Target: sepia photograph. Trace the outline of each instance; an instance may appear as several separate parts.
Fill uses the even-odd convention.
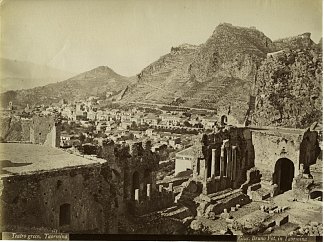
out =
[[[1,0],[0,6],[0,235],[3,240],[135,240],[292,241],[321,241],[323,235],[322,170],[323,130],[322,59],[322,0]]]

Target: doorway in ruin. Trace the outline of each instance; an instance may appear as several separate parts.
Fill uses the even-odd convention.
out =
[[[71,221],[71,205],[67,203],[60,205],[59,218],[59,226],[65,226],[70,225]]]
[[[136,170],[133,174],[132,181],[132,198],[136,197],[135,196],[135,190],[140,188],[139,174]]]
[[[279,194],[280,194],[292,189],[292,184],[294,176],[294,165],[292,161],[286,158],[282,158],[278,160],[277,159],[273,176],[273,183],[278,185]]]

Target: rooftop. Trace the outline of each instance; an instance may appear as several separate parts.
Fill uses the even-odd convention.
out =
[[[57,148],[55,148],[39,145],[32,144],[10,143],[0,143],[0,177],[14,175],[31,174],[36,172],[53,170],[70,167],[87,165],[92,164],[96,164],[103,163],[106,161],[102,159],[91,160],[72,154],[70,154]]]
[[[190,147],[181,151],[177,153],[176,152],[176,156],[194,156],[194,151],[193,146]]]

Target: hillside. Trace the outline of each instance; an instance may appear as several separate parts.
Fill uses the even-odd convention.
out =
[[[259,125],[266,125],[305,128],[314,122],[322,121],[322,50],[317,47],[312,49],[294,50],[288,50],[283,52],[276,56],[267,58],[260,67],[257,74],[257,80],[255,89],[257,101],[256,104],[256,109],[253,116],[253,123]]]
[[[318,47],[311,39],[309,32],[300,35],[281,39],[273,41],[260,31],[253,27],[248,28],[234,26],[230,24],[224,23],[217,26],[210,38],[203,44],[199,46],[192,46],[187,44],[171,48],[171,52],[161,58],[144,69],[138,76],[138,81],[135,85],[131,86],[124,96],[123,101],[174,104],[179,104],[184,106],[206,108],[215,108],[221,113],[229,113],[243,124],[250,104],[250,96],[254,96],[256,91],[260,93],[262,82],[273,83],[263,79],[263,73],[268,73],[266,68],[270,68],[269,72],[274,68],[264,63],[268,53],[278,52],[284,49],[295,51],[305,50],[306,54],[314,48],[320,51]],[[260,118],[265,112],[257,109],[254,121],[259,124],[265,124],[291,126],[296,126],[293,121],[277,123],[270,121],[270,114],[266,115],[261,123]],[[293,65],[301,65],[308,71],[313,72],[312,66],[301,64],[298,61],[291,66],[293,73],[299,73],[298,68]],[[305,125],[318,117],[306,118]],[[303,112],[305,107],[297,106],[299,114]],[[307,77],[312,82],[315,75]],[[309,98],[311,94],[302,94]],[[304,115],[314,115],[307,112]],[[265,88],[271,88],[267,84]],[[306,101],[305,97],[300,99]],[[290,85],[295,85],[293,81]]]
[[[56,82],[65,80],[75,74],[67,72],[46,66],[36,64],[24,61],[10,60],[11,59],[0,58],[0,71],[1,75],[0,80],[0,92],[6,92],[4,91],[23,89],[28,89],[33,88],[37,86],[41,86]]]
[[[6,105],[9,101],[20,104],[46,104],[57,102],[63,98],[71,101],[90,96],[104,96],[107,91],[113,92],[111,99],[126,103],[139,102],[180,105],[180,106],[217,109],[219,114],[229,114],[243,124],[247,116],[257,125],[276,125],[290,127],[305,127],[314,121],[320,119],[321,107],[322,48],[321,43],[315,44],[311,39],[310,33],[306,33],[273,41],[260,31],[253,27],[239,27],[224,23],[217,26],[206,42],[198,46],[186,44],[171,48],[170,52],[161,57],[156,61],[146,67],[135,77],[129,78],[118,75],[108,67],[100,67],[61,82],[27,90],[7,92],[1,96],[2,103]]]
[[[169,103],[176,97],[181,96],[183,91],[191,88],[195,83],[190,81],[188,70],[190,64],[193,60],[195,54],[198,47],[190,45],[181,45],[180,47],[171,47],[171,52],[163,56],[153,63],[144,69],[143,69],[141,73],[137,75],[138,82],[128,90],[123,100],[132,101],[144,101],[161,103]]]
[[[15,104],[25,106],[27,103],[31,105],[38,104],[45,104],[56,103],[63,99],[70,101],[72,101],[92,96],[105,95],[107,91],[112,92],[118,92],[124,89],[131,83],[131,79],[117,74],[111,69],[105,66],[101,66],[83,73],[64,81],[47,85],[46,86],[38,87],[31,89],[15,91],[11,91],[1,94],[1,103],[6,106],[10,100]]]
[[[205,43],[200,46],[183,45],[172,49],[170,53],[164,56],[144,69],[138,76],[139,80],[137,84],[131,88],[124,98],[127,101],[135,101],[165,103],[172,103],[175,98],[181,98],[183,106],[216,108],[222,112],[227,112],[229,106],[240,121],[243,121],[246,109],[252,82],[256,73],[256,68],[267,53],[276,49],[271,40],[262,33],[254,28],[235,27],[230,24],[220,24],[215,30],[212,35]]]

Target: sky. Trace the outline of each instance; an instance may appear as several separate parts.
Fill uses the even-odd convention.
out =
[[[108,66],[121,75],[130,76],[138,74],[141,70],[161,56],[170,52],[171,47],[186,43],[199,45],[206,41],[218,24],[225,22],[238,26],[254,26],[273,40],[296,35],[306,32],[311,32],[313,41],[318,42],[322,35],[322,0],[316,0],[152,0],[2,0],[0,12],[1,22],[1,40],[0,51],[1,57],[16,60],[26,61],[53,67],[70,72],[79,73],[92,69],[98,66]]]

